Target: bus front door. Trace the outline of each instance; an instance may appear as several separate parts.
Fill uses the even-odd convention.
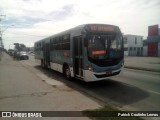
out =
[[[74,73],[75,77],[78,77],[83,78],[83,59],[82,44],[82,36],[78,36],[73,38],[74,44]]]

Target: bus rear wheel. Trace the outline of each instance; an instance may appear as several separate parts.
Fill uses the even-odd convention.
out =
[[[70,70],[68,66],[66,66],[64,72],[65,76],[67,79],[71,79],[71,74]]]

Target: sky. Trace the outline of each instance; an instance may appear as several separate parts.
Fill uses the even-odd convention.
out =
[[[1,20],[0,24],[0,28],[2,32],[2,36],[5,49],[14,48],[13,43],[22,43],[29,47],[34,47],[34,42],[42,39],[49,36],[68,29],[72,28],[81,24],[92,23],[98,23],[115,25],[119,26],[123,34],[127,34],[140,35],[145,39],[148,33],[148,26],[158,24],[160,28],[160,0],[136,0],[138,1],[132,0],[0,0],[0,15],[6,15],[4,16],[0,16]]]

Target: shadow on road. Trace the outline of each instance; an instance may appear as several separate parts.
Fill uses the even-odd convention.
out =
[[[137,87],[127,84],[122,83],[111,79],[101,81],[93,82],[86,82],[73,78],[71,79],[73,80],[68,80],[60,73],[53,70],[48,69],[44,69],[39,66],[35,66],[35,68],[41,71],[46,75],[51,78],[62,82],[64,83],[70,87],[79,91],[80,92],[86,93],[86,94],[99,99],[106,103],[111,103],[122,106],[124,105],[128,105],[139,101],[144,99],[149,96],[149,93]]]

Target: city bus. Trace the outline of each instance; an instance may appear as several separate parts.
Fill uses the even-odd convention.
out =
[[[124,61],[124,54],[123,37],[121,32],[118,26],[105,24],[84,24],[62,32],[43,39],[36,42],[35,42],[34,46],[35,52],[35,59],[37,63],[43,67],[52,69],[54,70],[62,73],[69,79],[72,77],[80,79],[87,82],[94,81],[103,80],[120,74],[123,69]]]

